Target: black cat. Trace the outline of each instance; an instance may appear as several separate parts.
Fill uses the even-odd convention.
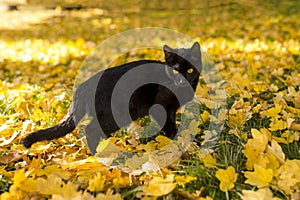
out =
[[[26,148],[39,141],[48,140],[61,137],[74,130],[77,125],[84,116],[88,116],[91,121],[86,128],[86,135],[89,149],[94,155],[97,146],[101,138],[109,137],[112,133],[129,124],[136,119],[146,116],[150,114],[158,123],[169,138],[173,138],[177,131],[175,118],[177,109],[192,99],[197,86],[199,77],[202,67],[202,62],[199,42],[195,42],[191,48],[187,49],[182,48],[176,49],[172,49],[166,45],[164,46],[165,62],[150,60],[141,60],[125,64],[112,68],[107,69],[98,73],[80,85],[75,92],[71,106],[67,115],[58,125],[32,133],[25,138],[23,143]],[[164,106],[164,112],[158,105]]]

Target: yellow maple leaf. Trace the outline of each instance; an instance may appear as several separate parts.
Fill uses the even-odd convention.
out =
[[[246,119],[246,115],[245,113],[241,111],[237,111],[237,113],[233,115],[229,115],[229,125],[234,128],[238,128],[242,126],[246,123],[247,117]]]
[[[7,167],[5,164],[4,166],[0,166],[0,173],[1,175],[6,177],[9,178],[13,178],[14,174],[10,171],[6,171],[5,168]]]
[[[262,92],[266,91],[267,87],[267,85],[265,83],[261,82],[254,82],[256,83],[252,83],[253,90],[258,93],[261,92]]]
[[[172,140],[165,136],[159,135],[154,139],[158,142],[157,148],[158,146],[159,150],[161,148],[164,146],[165,146],[171,142]]]
[[[63,183],[62,179],[54,175],[50,174],[47,178],[48,179],[40,178],[35,179],[31,177],[28,177],[22,181],[22,183],[18,188],[24,191],[31,192],[36,192],[42,194],[50,195],[51,194],[60,194],[62,189]],[[51,187],[48,186],[51,185]]]
[[[287,128],[287,122],[286,122],[282,120],[275,120],[271,122],[269,129],[270,130],[272,131],[283,130]]]
[[[260,104],[256,105],[256,106],[252,108],[252,111],[255,113],[259,113],[260,110],[262,106],[263,105]]]
[[[139,150],[141,151],[143,150],[147,152],[152,152],[156,150],[157,144],[153,141],[151,141],[146,144],[140,144],[136,147],[138,151]]]
[[[204,162],[204,166],[208,168],[212,168],[216,167],[216,161],[211,154],[208,154],[206,155],[202,158],[200,159]]]
[[[245,200],[280,200],[280,198],[273,197],[273,194],[269,188],[261,188],[256,191],[250,190],[242,190],[242,199]]]
[[[114,179],[115,178],[119,177],[123,174],[122,173],[119,169],[116,168],[110,171],[108,170],[104,170],[102,171],[101,169],[101,174],[105,176],[106,177],[106,181],[110,181]]]
[[[268,142],[268,137],[266,133],[261,132],[256,129],[251,129],[251,132],[253,139],[250,139],[248,140],[246,145],[245,146],[246,148],[250,146],[254,147],[258,152],[264,152],[267,146]]]
[[[279,167],[280,165],[279,161],[278,160],[275,156],[275,155],[267,153],[264,154],[264,155],[268,160],[267,164],[266,164],[265,168],[270,169],[272,169],[274,174],[275,174],[275,173]]]
[[[294,102],[296,108],[300,108],[300,94],[297,95],[299,96],[295,97]]]
[[[246,167],[248,170],[252,170],[254,165],[255,164],[257,159],[261,153],[261,152],[258,151],[255,147],[251,146],[248,147],[242,150],[242,153],[246,156],[247,160],[246,163]]]
[[[265,153],[262,153],[258,155],[253,164],[253,166],[256,165],[263,168],[267,168],[266,167],[269,162],[269,160]]]
[[[26,179],[25,173],[25,169],[23,168],[15,172],[13,180],[13,184],[17,187],[23,186],[22,185],[23,183]]]
[[[108,180],[112,180],[113,185],[115,188],[124,187],[128,186],[130,183],[130,178],[128,174],[127,173],[123,173],[118,169],[114,169],[110,172],[112,173],[105,174],[107,182]]]
[[[286,143],[286,140],[285,139],[281,137],[277,137],[273,135],[272,134],[267,128],[261,128],[260,131],[262,134],[266,134],[268,137],[268,139],[269,141],[274,140],[278,142],[279,143]]]
[[[89,185],[87,189],[92,192],[98,192],[103,190],[104,189],[104,185],[106,180],[106,177],[101,175],[101,174],[102,173],[98,172],[93,176],[95,177],[90,178],[89,183]]]
[[[271,141],[271,146],[268,145],[267,150],[266,152],[273,155],[278,159],[281,164],[284,163],[285,159],[285,155],[282,150],[281,146],[274,140]]]
[[[247,160],[246,165],[247,169],[252,170],[255,163],[259,160],[259,156],[262,154],[263,154],[267,147],[268,141],[268,137],[266,132],[261,132],[256,129],[251,129],[251,132],[253,139],[249,139],[246,144],[245,147],[246,148],[242,150],[243,154],[247,157]]]
[[[40,178],[36,179],[36,183],[38,192],[49,195],[54,194],[59,194],[61,191],[62,187],[64,184],[64,183],[61,178],[55,175],[51,174],[48,175],[47,180]],[[51,187],[48,186],[51,185]]]
[[[287,124],[288,128],[294,130],[298,130],[299,132],[300,128],[300,124],[296,123],[295,124],[295,119],[291,118],[288,118],[287,120]],[[299,140],[299,137],[298,138]]]
[[[57,165],[48,165],[50,166],[46,166],[43,170],[43,174],[48,175],[49,178],[50,175],[54,175],[59,177],[65,180],[67,180],[71,177],[71,173],[65,170],[59,169],[61,168]]]
[[[106,192],[106,194],[99,193],[94,200],[122,200],[122,198],[120,194],[113,194],[113,190],[109,189]]]
[[[115,144],[111,142],[111,138],[107,139],[100,141],[96,149],[97,154],[96,152],[95,157],[98,159],[96,160],[107,166],[112,164],[114,160],[118,158],[118,156],[122,153],[122,149],[120,148]]]
[[[176,185],[174,182],[174,175],[170,174],[164,179],[160,177],[153,177],[153,178],[149,183],[149,184],[143,187],[142,190],[146,195],[151,196],[161,196],[166,195],[171,192],[175,189]]]
[[[205,123],[210,117],[210,113],[209,112],[205,110],[202,114],[199,115],[200,121],[201,123]]]
[[[237,177],[237,173],[235,173],[235,168],[231,166],[229,166],[226,170],[220,169],[218,169],[216,173],[216,177],[220,180],[220,184],[219,186],[221,190],[221,191],[225,192],[232,189],[234,186],[235,181],[236,183]]]
[[[116,153],[117,154],[122,152],[120,148],[110,141],[110,139],[108,139],[100,141],[96,149],[97,153],[108,154],[114,153],[114,154]]]
[[[130,185],[130,180],[129,176],[120,176],[122,177],[118,177],[114,178],[112,182],[114,187],[116,188],[120,188],[121,186],[121,188],[126,187],[129,185]]]
[[[273,170],[271,169],[266,169],[256,165],[254,165],[254,171],[252,172],[245,172],[245,177],[248,179],[244,182],[255,186],[256,186],[260,188],[263,187],[268,186],[271,181],[272,181],[273,177]]]
[[[277,119],[279,116],[280,111],[281,113],[282,107],[282,106],[278,104],[275,104],[275,107],[273,107],[265,111],[262,111],[261,114],[267,116],[265,117],[269,117],[273,119]]]
[[[188,128],[184,130],[182,130],[180,134],[184,136],[183,137],[192,135],[196,135],[197,134],[197,130],[198,128],[199,122],[195,120],[192,120],[190,123]]]
[[[81,191],[77,191],[76,187],[77,186],[70,182],[66,183],[68,184],[64,184],[59,193],[60,194],[53,194],[51,199],[54,200],[68,200],[79,199],[83,199],[83,195],[82,195]]]
[[[23,191],[19,189],[14,185],[13,185],[9,188],[9,192],[5,192],[0,195],[0,199],[3,200],[22,200],[28,198],[28,195]]]
[[[38,156],[37,160],[36,158],[33,158],[33,159],[30,164],[28,168],[29,171],[34,170],[37,172],[38,171],[41,169],[41,156]]]
[[[192,176],[176,176],[175,178],[175,182],[179,185],[184,187],[185,185],[186,184],[194,180],[197,180],[197,178]]]
[[[277,174],[278,180],[277,184],[279,188],[283,190],[285,193],[290,194],[296,189],[299,187],[300,183],[300,160],[287,160],[278,170],[278,176]]]
[[[37,187],[37,183],[36,180],[35,180],[32,178],[26,178],[23,182],[22,180],[22,185],[19,186],[19,190],[20,189],[27,192],[39,192]],[[43,180],[46,182],[44,179]]]

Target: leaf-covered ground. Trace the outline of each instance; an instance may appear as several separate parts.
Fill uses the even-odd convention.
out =
[[[151,1],[101,2],[101,7],[74,11],[54,10],[43,10],[39,7],[26,7],[15,12],[1,11],[0,36],[0,184],[1,199],[138,199],[300,199],[300,62],[300,25],[299,14],[300,4],[296,1],[223,1],[190,1],[169,2]],[[59,122],[67,112],[73,92],[72,88],[76,74],[83,60],[96,45],[113,34],[139,27],[157,27],[170,28],[191,36],[196,41],[211,55],[222,78],[215,83],[225,88],[227,97],[225,115],[225,123],[218,142],[209,154],[204,154],[199,148],[207,136],[214,134],[206,128],[213,119],[210,101],[202,101],[201,123],[199,128],[191,127],[187,129],[198,133],[194,145],[178,160],[169,166],[154,172],[157,167],[153,165],[146,166],[144,171],[138,173],[104,166],[96,158],[91,156],[76,131],[62,138],[48,142],[41,142],[26,150],[22,145],[22,139],[30,132],[51,126]],[[170,141],[161,135],[146,144],[139,144],[126,135],[120,138],[111,138],[106,147],[113,143],[127,150],[142,150],[146,152],[165,145]],[[208,86],[201,84],[197,93],[201,99],[206,96],[213,96],[213,85]],[[150,50],[133,56],[151,58],[157,58]]]

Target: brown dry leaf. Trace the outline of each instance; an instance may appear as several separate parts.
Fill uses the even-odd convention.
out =
[[[300,190],[296,190],[295,192],[291,194],[292,199],[299,200],[300,198]]]
[[[11,150],[4,156],[0,157],[0,163],[8,165],[6,164],[8,164],[15,161],[20,160],[18,159],[22,158],[23,154],[21,151],[17,150]]]

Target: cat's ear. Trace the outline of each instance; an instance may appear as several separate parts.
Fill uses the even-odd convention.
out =
[[[164,45],[163,48],[164,52],[172,52],[172,47],[171,49],[168,45]]]
[[[202,58],[201,54],[200,45],[198,42],[195,42],[191,48],[190,50],[191,52],[191,63],[198,69],[199,73],[201,73],[202,67]]]
[[[172,52],[173,49],[166,45],[164,45],[163,49],[164,51],[166,61],[173,53]]]
[[[192,55],[197,57],[200,56],[201,56],[200,45],[198,42],[195,42],[191,48],[191,53]]]

